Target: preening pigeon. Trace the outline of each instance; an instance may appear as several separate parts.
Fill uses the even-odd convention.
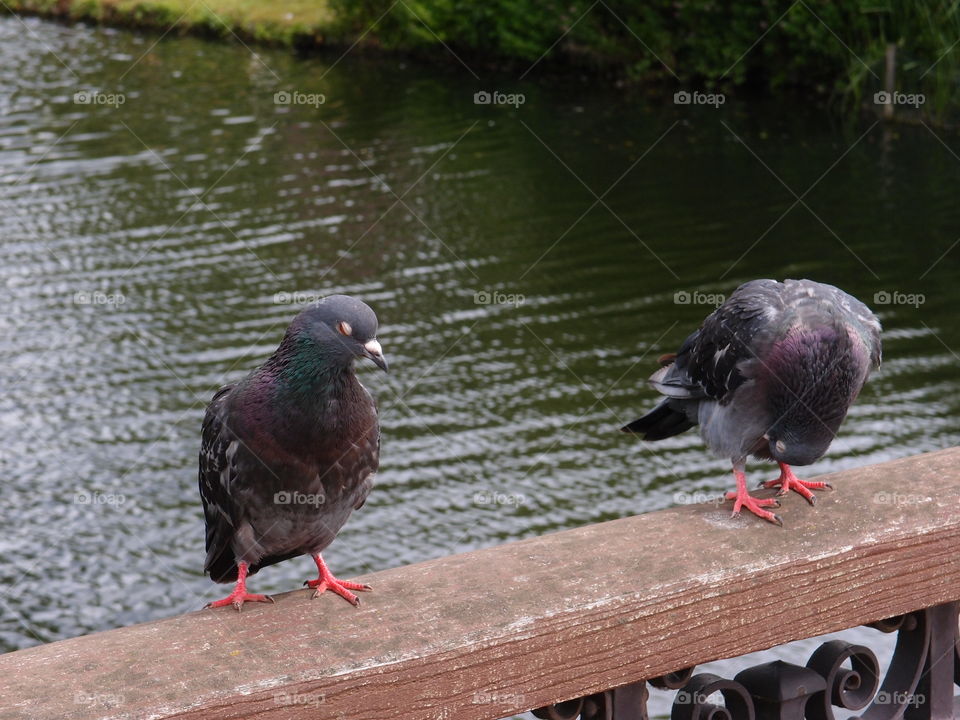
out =
[[[369,586],[338,580],[329,572],[320,553],[330,544],[353,510],[361,508],[370,490],[379,459],[379,427],[375,402],[353,372],[354,359],[365,356],[386,372],[388,366],[376,337],[377,317],[365,303],[348,296],[334,294],[308,306],[294,318],[277,350],[265,363],[238,382],[218,389],[208,406],[203,423],[198,482],[206,521],[206,571],[215,582],[237,582],[232,594],[207,606],[234,605],[239,611],[245,601],[273,602],[268,596],[246,593],[246,578],[266,566],[305,554],[313,556],[319,575],[305,584],[316,590],[314,597],[329,589],[356,605],[360,602],[351,590],[370,590]]]
[[[685,340],[677,353],[661,357],[661,367],[649,380],[665,398],[647,414],[621,429],[626,432],[641,433],[645,440],[655,441],[678,434],[698,424],[703,440],[715,453],[731,458],[738,489],[725,497],[734,500],[734,516],[743,508],[781,526],[781,518],[763,507],[779,507],[778,500],[751,497],[746,489],[745,466],[747,455],[778,462],[781,471],[780,478],[761,484],[766,488],[779,487],[781,496],[793,489],[813,504],[816,500],[811,490],[829,486],[825,483],[799,480],[789,466],[811,464],[824,455],[872,369],[879,367],[881,355],[880,322],[864,304],[836,287],[807,280],[761,280],[744,283]]]

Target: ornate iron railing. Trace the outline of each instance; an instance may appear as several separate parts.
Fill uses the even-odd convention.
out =
[[[960,602],[951,602],[869,624],[884,633],[898,632],[895,650],[881,682],[881,665],[871,648],[836,639],[824,642],[812,654],[804,667],[779,660],[744,669],[731,680],[709,673],[698,673],[691,667],[648,680],[655,688],[676,690],[670,720],[836,720],[834,708],[857,712],[863,720],[950,720],[960,716],[960,698],[955,697],[955,686],[960,686]],[[647,720],[647,684],[643,681],[534,710],[536,718],[553,720]]]

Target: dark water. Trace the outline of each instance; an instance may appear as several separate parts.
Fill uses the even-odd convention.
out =
[[[321,294],[358,294],[378,311],[391,375],[362,371],[382,407],[383,451],[378,487],[325,555],[342,577],[669,506],[689,493],[717,494],[730,486],[729,470],[690,434],[647,448],[615,430],[654,400],[644,381],[659,354],[673,350],[710,309],[709,299],[755,277],[808,277],[840,285],[875,307],[885,325],[884,367],[863,393],[828,456],[806,474],[838,470],[957,444],[960,403],[958,303],[960,138],[937,130],[837,124],[827,111],[796,100],[728,100],[720,109],[674,106],[671,96],[531,74],[522,82],[459,65],[425,68],[381,58],[309,58],[182,38],[165,39],[4,18],[0,20],[0,266],[5,310],[0,317],[0,464],[5,492],[0,515],[0,651],[194,610],[223,593],[203,576],[202,518],[195,482],[202,408],[217,385],[240,377],[269,354],[300,305]],[[277,592],[297,587],[312,567],[305,559],[270,568],[255,578],[254,591]],[[519,108],[473,104],[479,89],[525,93]],[[323,93],[323,106],[275,104],[275,92]],[[74,103],[74,93],[96,90],[97,102]],[[885,291],[896,303],[874,302]]]

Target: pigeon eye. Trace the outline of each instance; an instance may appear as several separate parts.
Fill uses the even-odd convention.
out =
[[[350,324],[345,321],[339,321],[337,328],[340,333],[346,336],[350,336],[352,333],[352,328]]]
[[[778,453],[784,453],[786,450],[786,444],[781,440],[777,440],[775,443],[775,447]]]

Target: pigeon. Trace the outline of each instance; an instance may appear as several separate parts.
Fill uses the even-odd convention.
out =
[[[747,493],[745,467],[747,456],[778,462],[781,476],[758,487],[779,488],[778,497],[795,491],[814,505],[816,499],[811,490],[833,489],[828,483],[799,480],[790,466],[811,464],[824,455],[872,370],[879,367],[881,358],[880,321],[865,304],[834,286],[807,280],[757,280],[742,284],[683,343],[677,353],[660,357],[660,368],[648,381],[665,398],[649,412],[621,429],[625,432],[642,434],[644,440],[655,441],[674,436],[698,425],[705,444],[716,454],[731,459],[738,489],[724,497],[734,500],[733,517],[743,508],[782,527],[782,519],[765,507],[780,507],[776,498],[758,499]]]
[[[236,582],[230,595],[206,607],[234,606],[239,612],[245,602],[274,602],[269,596],[247,593],[246,580],[261,568],[305,554],[312,555],[318,569],[318,579],[306,581],[316,598],[329,589],[356,606],[360,601],[352,591],[370,590],[370,586],[336,579],[320,556],[353,512],[365,503],[379,462],[380,435],[376,403],[354,374],[354,359],[367,357],[383,371],[389,369],[376,335],[378,323],[374,311],[360,300],[344,295],[331,295],[308,306],[293,319],[276,351],[259,367],[238,382],[218,389],[207,408],[202,426],[202,441],[199,459],[199,487],[205,517],[207,554],[204,569],[216,583]]]

